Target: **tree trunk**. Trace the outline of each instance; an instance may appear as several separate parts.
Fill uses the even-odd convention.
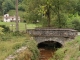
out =
[[[19,31],[19,26],[18,21],[19,23],[18,18],[18,0],[16,0],[16,31]]]
[[[60,3],[59,5],[59,0],[58,1],[58,15],[57,13],[58,19],[58,28],[61,28],[61,24],[60,17],[60,11],[59,13],[60,9],[60,5],[59,7]]]
[[[47,17],[48,27],[51,27],[51,23],[50,14],[50,7],[51,6],[47,5],[47,12],[46,13]]]

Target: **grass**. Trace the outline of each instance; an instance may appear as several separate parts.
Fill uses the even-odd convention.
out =
[[[65,44],[63,48],[60,48],[60,49],[56,51],[54,57],[50,60],[57,60],[55,59],[60,60],[80,60],[80,53],[79,49],[80,41],[80,36],[78,36],[72,41],[70,41]]]
[[[31,41],[30,37],[27,34],[25,35],[23,34],[21,36],[14,36],[15,34],[12,33],[7,33],[6,34],[2,36],[2,35],[0,36],[0,60],[3,60],[6,58],[10,55],[13,54],[16,50],[19,49],[20,47],[25,46],[27,45],[27,46],[30,46],[31,48],[29,48],[31,52],[33,53],[33,56],[31,56],[31,59],[34,59],[34,60],[37,59],[37,57],[38,55],[37,55],[38,53],[34,53],[35,51],[38,51],[36,50],[37,49],[36,45],[34,45],[35,43],[33,43],[33,41]],[[15,23],[14,22],[0,22],[0,25],[5,25],[8,26],[12,30],[13,29],[15,31]],[[19,23],[19,29],[20,31],[24,31],[25,30],[25,23]],[[34,29],[36,26],[35,24],[27,24],[26,28],[27,27],[27,29]],[[14,24],[13,28],[12,28],[12,26],[9,25]],[[29,42],[28,45],[27,42]],[[33,44],[31,45],[31,44]],[[20,55],[20,56],[22,56]],[[31,42],[30,42],[31,41]],[[26,52],[27,53],[27,52]],[[20,57],[21,58],[21,57]],[[23,58],[23,57],[22,58]]]
[[[8,57],[9,55],[14,54],[14,53],[17,49],[21,48],[22,46],[27,46],[28,47],[28,50],[22,52],[22,54],[18,55],[18,59],[17,60],[20,60],[20,59],[24,58],[24,60],[25,60],[25,57],[28,60],[28,58],[30,59],[37,60],[38,57],[38,54],[39,52],[38,52],[38,49],[36,45],[37,45],[36,42],[30,38],[30,36],[27,35],[27,34],[22,34],[23,35],[15,36],[12,33],[7,33],[7,34],[5,34],[4,36],[0,36],[0,60],[3,60]],[[30,58],[29,57],[28,58],[26,57],[27,55],[30,56]],[[35,52],[37,52],[35,53]],[[24,54],[26,54],[24,55]],[[29,54],[30,53],[30,54]],[[32,54],[32,55],[31,55]],[[25,56],[26,55],[26,56]]]
[[[7,39],[5,38],[6,39],[1,39],[2,37],[0,37],[0,56],[0,60],[4,60],[5,58],[11,54],[16,50],[25,44],[26,44],[25,40],[26,42],[26,37],[16,36],[18,37],[12,36],[9,35],[11,34],[6,34],[4,37],[8,36],[7,37]]]
[[[19,30],[21,31],[25,31],[27,27],[28,30],[29,29],[34,29],[36,26],[36,24],[31,24],[22,23],[20,21],[19,26]],[[0,22],[0,25],[5,25],[9,27],[11,31],[12,30],[15,31],[16,25],[16,23],[14,22]],[[26,28],[25,25],[25,24],[26,24]],[[11,26],[14,25],[13,27]]]
[[[3,19],[3,16],[0,16],[0,21],[4,20]]]

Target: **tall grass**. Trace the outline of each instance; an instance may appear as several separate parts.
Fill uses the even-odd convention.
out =
[[[34,41],[36,40],[32,40],[30,36],[26,34],[20,33],[19,35],[15,35],[14,31],[13,33],[6,33],[5,35],[1,35],[0,38],[0,60],[3,60],[9,56],[9,55],[14,54],[15,51],[20,48],[24,46],[27,46],[28,48],[28,50],[24,51],[20,54],[18,54],[18,56],[17,60],[19,60],[23,58],[25,59],[23,60],[27,59],[28,60],[28,56],[31,57],[29,59],[36,60],[37,60],[37,59],[39,55],[39,53],[36,42]],[[21,56],[22,56],[22,57],[21,58]]]
[[[4,60],[5,58],[11,54],[16,50],[22,46],[26,44],[26,42],[24,42],[28,39],[24,36],[23,37],[19,36],[13,36],[10,34],[5,34],[4,36],[0,37],[0,60]],[[4,39],[4,37],[5,37],[5,38]],[[7,38],[7,39],[6,40],[6,38]]]
[[[56,51],[55,54],[51,60],[78,60],[79,57],[80,59],[80,53],[79,49],[80,41],[80,36],[78,36],[72,41],[70,41],[65,44],[64,47]]]

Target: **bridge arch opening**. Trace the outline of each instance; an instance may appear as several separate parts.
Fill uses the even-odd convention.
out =
[[[39,49],[40,48],[49,49],[55,49],[63,47],[62,46],[62,44],[58,42],[54,41],[46,41],[42,42],[37,45]]]

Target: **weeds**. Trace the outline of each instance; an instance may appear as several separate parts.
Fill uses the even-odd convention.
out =
[[[63,48],[58,49],[55,53],[55,54],[51,60],[67,60],[65,59],[70,60],[77,60],[78,58],[79,57],[80,57],[79,45],[80,43],[80,36],[77,36],[75,39],[66,43]]]

